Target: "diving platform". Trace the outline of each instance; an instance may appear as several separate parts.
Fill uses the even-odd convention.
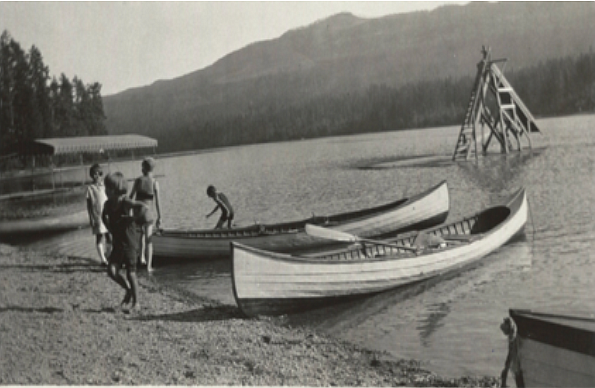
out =
[[[456,146],[452,157],[452,161],[469,159],[473,157],[477,158],[480,154],[485,155],[492,139],[496,139],[500,145],[501,152],[507,154],[515,149],[514,139],[516,146],[516,150],[520,152],[523,147],[523,139],[532,148],[530,134],[536,132],[541,132],[532,114],[516,93],[504,75],[504,70],[507,59],[491,60],[491,49],[484,46],[482,50],[483,58],[477,65],[477,72],[467,108],[460,130]],[[502,70],[496,65],[503,62]]]

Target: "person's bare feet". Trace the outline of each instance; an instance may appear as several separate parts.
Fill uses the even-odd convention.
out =
[[[128,290],[126,293],[124,298],[121,303],[121,307],[123,308],[130,303],[133,295],[132,294],[132,290]]]
[[[141,308],[138,302],[134,301],[133,301],[128,311],[130,315],[131,314],[139,314],[141,309]]]

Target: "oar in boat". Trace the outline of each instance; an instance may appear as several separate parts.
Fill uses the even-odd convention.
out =
[[[395,248],[412,251],[413,252],[418,252],[418,249],[413,247],[398,245],[376,240],[363,238],[345,232],[329,229],[311,224],[306,224],[305,229],[306,233],[311,236],[326,239],[345,242],[363,242]]]

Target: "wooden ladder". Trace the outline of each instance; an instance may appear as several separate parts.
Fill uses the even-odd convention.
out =
[[[483,104],[483,99],[485,95],[484,81],[486,68],[488,63],[485,55],[484,59],[477,64],[478,69],[472,90],[470,96],[469,103],[462,123],[452,160],[463,157],[467,160],[473,153],[477,158],[477,148],[475,128],[478,121],[478,112],[481,113],[481,108]],[[470,144],[472,140],[475,145]]]
[[[452,160],[463,159],[468,160],[473,154],[477,159],[479,154],[478,141],[481,141],[481,153],[486,153],[491,139],[496,138],[500,144],[502,153],[507,153],[513,148],[509,138],[513,136],[521,152],[521,137],[525,135],[531,149],[530,132],[541,132],[529,110],[524,104],[496,64],[498,62],[506,62],[506,59],[491,60],[489,48],[482,47],[483,59],[477,65],[478,69],[474,84],[472,89],[468,106],[461,127]],[[488,89],[492,92],[498,107],[496,117],[493,116],[486,102],[486,96]],[[484,130],[485,126],[489,127],[490,133],[488,138],[484,140]],[[477,128],[481,123],[481,140],[477,137]]]
[[[531,140],[529,134],[531,132],[541,132],[534,118],[531,113],[514,90],[500,69],[493,63],[491,70],[494,91],[496,96],[499,107],[501,133],[503,138],[502,144],[504,144],[503,150],[506,154],[510,148],[510,143],[508,137],[509,131],[513,135],[517,143],[519,151],[521,148],[520,138],[525,134],[530,148],[532,148]]]

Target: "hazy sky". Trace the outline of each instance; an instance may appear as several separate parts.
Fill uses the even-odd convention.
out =
[[[63,72],[70,80],[76,75],[86,83],[100,82],[104,96],[122,91],[128,88],[148,85],[159,79],[171,79],[208,66],[225,55],[254,42],[276,38],[291,29],[304,26],[340,12],[350,12],[357,16],[369,18],[424,9],[433,9],[446,2],[420,1],[398,2],[345,2],[341,1],[325,2],[302,1],[291,2],[102,2],[13,2],[0,1],[0,30],[7,30],[26,52],[33,45],[38,47],[52,76],[58,77]]]

